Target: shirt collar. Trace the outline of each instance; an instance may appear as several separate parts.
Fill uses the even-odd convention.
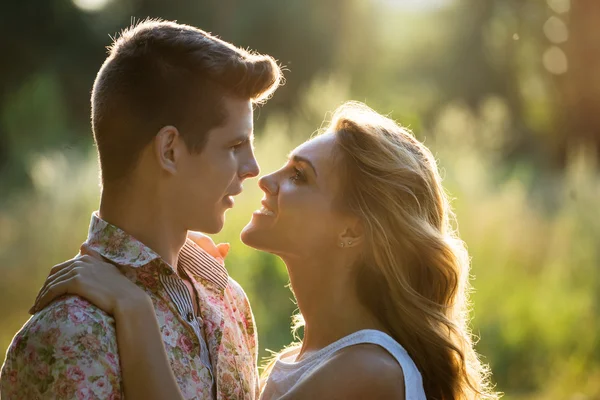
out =
[[[94,212],[91,217],[87,241],[87,245],[102,256],[114,263],[135,268],[141,267],[157,259],[162,260],[158,254],[128,233],[100,218],[98,212]],[[223,264],[191,240],[187,239],[179,254],[179,266],[185,269],[194,275],[209,280],[224,290],[228,283],[228,273]]]

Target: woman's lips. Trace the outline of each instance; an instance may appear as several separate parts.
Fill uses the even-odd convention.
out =
[[[276,214],[272,211],[263,206],[258,210],[255,211],[254,214],[262,215],[272,217],[276,216],[274,215]]]
[[[257,210],[253,213],[255,214],[266,216],[273,217],[275,216],[275,212],[269,207],[265,200],[263,200],[262,202],[261,200],[262,207],[258,210]]]

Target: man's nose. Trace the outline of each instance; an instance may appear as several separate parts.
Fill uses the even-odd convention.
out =
[[[242,179],[253,178],[259,175],[260,171],[260,168],[256,159],[253,154],[242,166],[240,170],[240,178]]]

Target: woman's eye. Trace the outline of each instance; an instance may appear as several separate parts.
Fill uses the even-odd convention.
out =
[[[302,173],[298,168],[294,167],[293,170],[293,174],[290,178],[291,181],[296,182],[301,182],[305,180],[303,175]]]

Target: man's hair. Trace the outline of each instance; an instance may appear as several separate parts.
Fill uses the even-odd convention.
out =
[[[127,176],[135,166],[142,150],[155,136],[162,127],[172,125],[178,129],[190,151],[200,153],[208,138],[207,132],[225,123],[227,118],[222,99],[227,96],[250,100],[254,103],[264,102],[276,90],[282,79],[280,67],[272,57],[253,53],[236,47],[194,27],[161,20],[145,20],[124,30],[109,48],[109,54],[97,75],[92,92],[92,128],[99,155],[103,184],[118,182]]]

